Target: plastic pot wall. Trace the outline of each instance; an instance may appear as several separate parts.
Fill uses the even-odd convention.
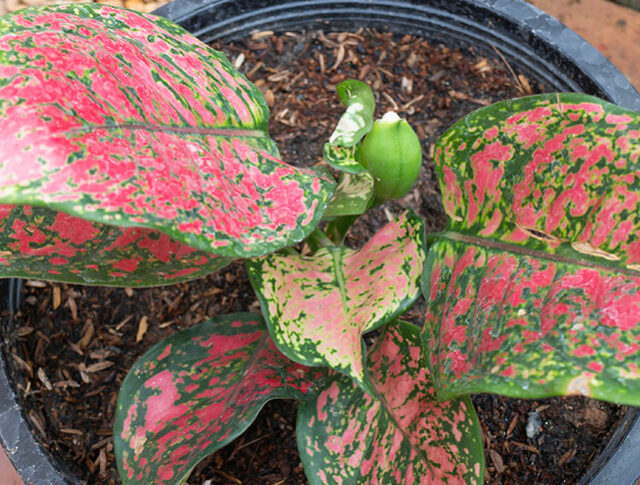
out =
[[[497,48],[508,61],[532,78],[537,79],[553,90],[583,92],[598,96],[630,109],[640,110],[640,96],[625,77],[605,58],[581,37],[549,15],[522,0],[232,0],[175,0],[154,12],[175,21],[205,42],[215,39],[234,39],[246,36],[249,32],[265,30],[299,30],[312,27],[324,27],[334,30],[354,30],[361,26],[376,27],[398,32],[415,34],[437,42],[455,46],[472,46],[484,54],[495,57]]]
[[[353,30],[363,26],[419,35],[434,42],[454,46],[472,46],[482,54],[496,58],[496,49],[512,64],[531,78],[539,80],[552,90],[584,92],[604,98],[624,107],[640,111],[640,96],[622,74],[582,38],[553,18],[521,0],[211,0],[177,0],[153,12],[176,22],[206,42],[215,39],[238,39],[254,31],[269,30],[283,31],[322,28],[329,30]],[[41,485],[76,484],[80,482],[38,445],[17,403],[16,397],[7,377],[4,356],[0,355],[0,440],[25,482]],[[582,482],[594,485],[633,485],[640,474],[640,422],[638,409],[632,409],[626,416],[606,449],[594,463]],[[4,282],[2,289],[10,308],[15,308],[19,299],[20,284]]]

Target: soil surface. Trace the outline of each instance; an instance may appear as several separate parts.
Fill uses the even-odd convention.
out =
[[[111,430],[118,387],[133,362],[154,343],[178,330],[198,323],[214,315],[259,309],[242,265],[236,263],[209,277],[168,287],[135,290],[85,287],[27,281],[22,309],[15,324],[3,329],[11,371],[35,434],[89,484],[118,483],[114,462]],[[281,148],[283,160],[293,164],[310,165],[321,161],[322,149],[343,109],[335,92],[335,85],[348,77],[370,82],[378,98],[378,116],[393,108],[410,121],[423,141],[424,157],[423,169],[416,187],[400,201],[386,204],[354,225],[347,243],[357,248],[377,229],[408,206],[422,216],[430,233],[442,229],[445,222],[431,159],[432,146],[438,135],[464,114],[495,101],[545,89],[513,72],[500,57],[486,60],[471,50],[459,51],[429,44],[411,36],[400,37],[385,33],[361,31],[355,33],[257,34],[244,45],[223,46],[232,61],[262,90],[272,110],[271,133]],[[489,396],[475,396],[486,449],[486,482],[493,484],[537,483],[542,484],[576,483],[623,412],[623,408],[578,397],[525,401]],[[240,439],[202,462],[188,483],[193,484],[306,484],[295,443],[295,402],[275,401],[268,404],[252,427]],[[425,312],[421,301],[407,315],[419,323]]]
[[[527,0],[532,4],[556,18],[580,35],[607,57],[631,82],[640,91],[640,63],[636,62],[640,54],[640,11],[638,7],[640,0]],[[95,2],[124,7],[149,13],[169,2],[166,0],[65,0],[65,3],[75,2],[80,3]],[[0,0],[0,15],[28,6],[60,3],[60,0]]]

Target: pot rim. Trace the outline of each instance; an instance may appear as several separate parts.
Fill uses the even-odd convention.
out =
[[[168,18],[182,26],[205,42],[215,39],[234,39],[255,31],[272,30],[285,30],[301,23],[306,27],[321,27],[330,22],[341,29],[360,25],[366,10],[366,25],[393,30],[403,33],[415,33],[427,38],[451,41],[455,44],[471,46],[494,57],[497,48],[509,63],[516,65],[526,74],[545,83],[553,90],[579,92],[595,95],[632,110],[640,111],[640,95],[620,71],[583,38],[551,16],[523,0],[236,0],[175,0],[157,9],[154,13]]]

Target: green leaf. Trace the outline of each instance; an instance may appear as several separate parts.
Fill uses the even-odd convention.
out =
[[[368,370],[375,389],[373,396],[364,392],[347,378],[337,373],[332,373],[317,390],[317,396],[307,401],[299,407],[297,426],[298,446],[307,477],[312,485],[329,484],[355,485],[384,484],[464,484],[482,483],[484,472],[484,461],[481,432],[470,398],[442,402],[437,400],[430,375],[420,360],[420,340],[418,328],[411,324],[396,322],[384,328],[368,355]]]
[[[358,143],[366,133],[370,131],[373,124],[373,115],[375,108],[375,99],[371,88],[365,83],[355,80],[346,80],[337,85],[337,92],[341,100],[347,109],[340,119],[336,127],[329,140],[329,145],[337,145],[345,147],[351,147]]]
[[[329,366],[349,376],[366,389],[361,334],[379,327],[405,311],[413,303],[419,292],[419,281],[425,254],[425,240],[423,223],[413,212],[407,212],[383,228],[361,249],[356,251],[343,247],[328,247],[320,249],[312,256],[273,254],[246,262],[250,278],[259,299],[271,335],[279,349],[291,359],[308,366]]]
[[[632,405],[640,405],[640,197],[637,180],[640,169],[640,115],[589,96],[574,94],[548,94],[504,102],[476,111],[452,127],[436,144],[436,162],[445,209],[450,219],[446,231],[433,240],[425,266],[423,292],[429,306],[424,336],[430,366],[442,398],[475,392],[492,392],[521,397],[538,397],[562,394],[579,394]]]
[[[366,172],[365,167],[359,162],[360,146],[358,145],[350,147],[346,147],[338,145],[333,145],[329,143],[325,143],[323,150],[323,155],[326,162],[335,169],[345,173],[356,174]]]
[[[0,149],[0,204],[43,207],[104,225],[160,231],[174,240],[201,251],[231,258],[261,255],[303,240],[319,222],[335,182],[313,170],[298,169],[279,161],[277,147],[267,134],[268,108],[260,92],[221,55],[166,19],[102,5],[88,4],[23,9],[0,19],[0,129],[4,136]]]
[[[332,167],[343,172],[355,174],[366,170],[360,163],[360,149],[359,142],[371,129],[373,125],[373,116],[375,108],[375,100],[371,88],[363,82],[355,80],[345,80],[337,86],[338,95],[346,108],[328,142],[324,146],[324,158]]]
[[[360,215],[366,212],[370,205],[374,190],[374,180],[372,174],[368,172],[364,172],[357,174],[343,173],[340,181],[331,199],[323,217],[327,218],[351,215]]]
[[[137,361],[126,376],[119,393],[114,426],[114,449],[121,479],[126,484],[179,484],[185,481],[194,467],[204,458],[233,440],[247,429],[266,402],[275,398],[302,399],[312,391],[321,374],[293,363],[278,352],[268,335],[261,317],[253,314],[235,314],[214,319],[181,331],[154,346]]]

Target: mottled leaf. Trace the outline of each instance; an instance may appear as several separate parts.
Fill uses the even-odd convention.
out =
[[[369,172],[363,172],[359,174],[342,173],[340,182],[335,190],[323,217],[328,218],[349,215],[360,215],[366,212],[369,207],[374,191],[374,182],[373,175]]]
[[[312,484],[368,485],[373,484],[397,485],[406,484],[464,484],[483,483],[484,465],[481,431],[471,402],[468,398],[442,402],[437,400],[431,379],[425,365],[421,365],[419,328],[409,324],[397,322],[385,327],[368,356],[368,370],[375,389],[373,396],[364,392],[346,377],[336,373],[322,383],[315,399],[310,399],[299,407],[297,426],[298,446],[307,477]]]
[[[337,85],[337,92],[341,100],[347,109],[343,114],[329,140],[329,144],[347,147],[353,146],[360,141],[365,134],[370,131],[373,124],[373,115],[375,108],[375,99],[372,90],[367,84],[357,80],[348,79]]]
[[[125,484],[182,484],[197,463],[241,434],[253,421],[266,402],[275,398],[302,398],[312,391],[319,376],[316,372],[291,362],[276,350],[259,315],[233,313],[181,331],[156,345],[138,360],[127,375],[119,392],[114,428],[114,449],[121,478]]]
[[[265,253],[302,240],[319,221],[334,183],[312,170],[297,169],[279,161],[277,148],[266,132],[268,109],[260,92],[231,66],[227,59],[166,19],[102,5],[86,4],[23,9],[0,19],[0,129],[4,135],[0,150],[0,204],[43,206],[101,224],[154,229],[194,248],[227,257],[243,257]]]
[[[365,167],[359,162],[360,147],[359,145],[347,147],[325,143],[323,150],[323,155],[326,162],[332,167],[344,173],[357,174],[366,171]]]
[[[133,227],[125,228],[95,223],[45,208],[26,206],[0,206],[0,275],[29,278],[44,278],[48,280],[79,284],[139,287],[168,284],[200,277],[219,269],[229,263],[232,259],[214,255],[193,248],[171,239],[164,233],[150,229]]]
[[[473,392],[496,392],[514,396],[533,397],[575,393],[640,406],[640,192],[638,188],[640,145],[640,115],[588,96],[573,94],[552,94],[499,103],[469,115],[444,134],[436,146],[436,161],[444,203],[449,219],[447,230],[433,241],[425,267],[423,291],[429,305],[425,335],[431,369],[443,398]]]
[[[250,278],[257,294],[271,335],[282,352],[295,361],[312,366],[329,366],[349,376],[366,389],[361,335],[365,332],[379,327],[405,311],[419,294],[419,282],[425,255],[424,227],[420,219],[411,212],[407,212],[383,228],[360,250],[356,251],[343,247],[328,247],[320,249],[312,257],[293,254],[273,254],[246,262]]]

